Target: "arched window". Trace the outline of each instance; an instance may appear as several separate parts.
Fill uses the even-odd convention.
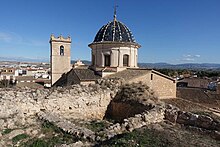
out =
[[[60,55],[63,56],[64,56],[64,46],[60,46]]]
[[[110,66],[111,62],[111,60],[110,55],[104,55],[104,63],[105,61],[104,65],[106,66]]]
[[[128,67],[129,65],[129,55],[123,55],[123,66]]]
[[[95,56],[96,55],[92,54],[92,64],[94,67],[95,63]]]

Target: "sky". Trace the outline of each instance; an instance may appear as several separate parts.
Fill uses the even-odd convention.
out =
[[[117,19],[125,24],[132,32],[137,42],[142,46],[139,50],[138,62],[151,63],[155,63],[162,62],[174,64],[185,63],[220,63],[220,0],[117,0]],[[102,26],[113,20],[114,0],[36,0],[0,0],[0,57],[22,57],[38,59],[49,59],[50,55],[50,48],[49,43],[50,35],[53,34],[58,37],[60,35],[66,37],[70,35],[72,39],[71,58],[73,60],[81,59],[82,60],[90,60],[91,50],[87,45],[93,42],[95,35]]]

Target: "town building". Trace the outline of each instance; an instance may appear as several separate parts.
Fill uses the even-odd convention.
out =
[[[8,80],[14,82],[15,82],[16,78],[17,75],[18,77],[18,70],[15,68],[9,68],[5,67],[7,68],[2,68],[0,71],[0,80]]]

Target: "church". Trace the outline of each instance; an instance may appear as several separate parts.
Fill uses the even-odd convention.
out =
[[[121,22],[117,20],[116,14],[116,10],[115,8],[113,20],[102,26],[96,35],[93,42],[88,45],[91,49],[91,66],[79,66],[75,67],[71,66],[71,58],[70,54],[71,44],[71,38],[69,37],[66,38],[62,36],[57,37],[57,38],[53,35],[51,35],[50,40],[50,54],[51,70],[51,84],[54,86],[66,86],[76,84],[94,84],[98,79],[103,78],[123,78],[127,83],[137,82],[141,81],[145,83],[156,92],[159,98],[172,98],[176,97],[176,81],[172,78],[162,74],[154,70],[148,69],[143,69],[138,67],[138,49],[142,46],[137,43],[130,29],[126,25]]]

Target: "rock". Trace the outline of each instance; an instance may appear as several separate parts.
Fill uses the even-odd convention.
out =
[[[173,123],[176,123],[178,115],[178,113],[179,109],[175,108],[171,105],[167,105],[166,107],[165,114],[165,119]]]
[[[42,138],[45,137],[45,134],[40,134],[38,137],[38,138]]]
[[[220,132],[218,131],[213,131],[212,136],[214,139],[219,140],[220,140]]]
[[[5,125],[5,123],[3,119],[0,119],[0,130],[3,130]]]
[[[14,130],[8,134],[7,133],[7,138],[11,139],[18,135],[23,134],[24,134],[24,131],[20,129],[18,130]]]
[[[191,121],[190,120],[192,114],[188,112],[180,111],[179,110],[176,122],[182,124],[189,125],[193,125]]]
[[[35,130],[31,131],[31,134],[34,136],[38,134],[38,130]]]
[[[220,122],[216,122],[214,129],[220,132]]]
[[[207,129],[210,129],[212,125],[213,119],[211,117],[203,115],[199,115],[197,120],[196,121],[196,126]]]

